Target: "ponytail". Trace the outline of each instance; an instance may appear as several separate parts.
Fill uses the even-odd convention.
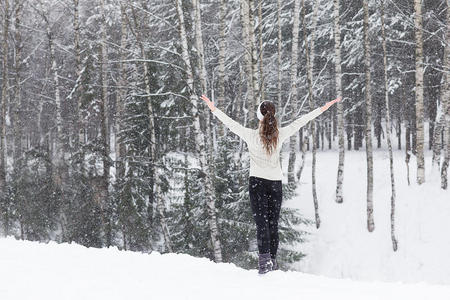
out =
[[[264,101],[260,106],[260,112],[263,116],[262,123],[260,127],[260,135],[263,146],[269,156],[272,154],[276,148],[278,143],[278,137],[279,133],[277,123],[275,116],[275,106],[272,102]]]

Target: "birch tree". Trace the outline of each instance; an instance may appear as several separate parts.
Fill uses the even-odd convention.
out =
[[[371,57],[369,38],[369,21],[368,0],[363,0],[364,18],[363,26],[364,28],[364,51],[365,73],[365,91],[366,113],[366,123],[365,134],[366,146],[367,168],[367,227],[369,232],[373,231],[375,226],[373,216],[373,164],[372,141],[372,109],[371,86],[370,61]]]
[[[263,0],[259,0],[258,3],[258,34],[259,44],[258,42],[259,50],[258,60],[259,62],[259,85],[258,83],[260,93],[260,97],[261,101],[264,101],[265,97],[265,87],[264,68],[264,64],[263,60],[264,56],[263,37],[262,8],[263,4]]]
[[[255,4],[258,0],[248,0],[249,13],[248,15],[249,19],[248,26],[249,24],[248,31],[249,35],[248,36],[251,52],[251,64],[252,70],[251,74],[252,78],[252,83],[254,92],[253,93],[255,97],[254,102],[250,107],[252,112],[249,117],[249,121],[250,125],[256,125],[257,121],[256,115],[254,112],[261,101],[262,89],[263,86],[262,83],[263,74],[259,74],[259,69],[258,62],[262,58],[258,56],[258,50],[255,31],[255,21],[256,9]]]
[[[302,25],[305,48],[307,75],[308,94],[309,104],[310,110],[314,110],[315,106],[313,86],[313,73],[314,67],[315,33],[317,22],[317,17],[319,5],[320,4],[319,0],[315,0],[313,5],[314,5],[313,11],[312,22],[313,23],[310,37],[311,43],[308,42],[308,36],[305,17],[305,3],[306,2],[302,1]],[[315,122],[313,119],[310,123],[310,128],[312,148],[312,192],[315,212],[315,216],[316,228],[320,228],[320,218],[318,208],[318,203],[316,185],[316,133]]]
[[[343,203],[343,189],[344,167],[345,150],[344,139],[344,125],[343,104],[341,100],[337,104],[338,132],[339,158],[337,176],[336,199],[336,203]],[[334,0],[334,50],[335,72],[335,88],[337,97],[342,97],[342,84],[341,77],[342,79],[341,62],[341,46],[340,37],[341,33],[340,26],[340,0]]]
[[[281,125],[282,119],[282,64],[282,29],[281,16],[282,2],[281,0],[277,0],[277,30],[278,28],[277,35],[277,99],[278,103],[277,105],[277,109],[279,116],[279,121]]]
[[[394,169],[392,148],[391,135],[390,103],[389,98],[388,75],[387,71],[388,67],[387,61],[386,38],[385,30],[384,7],[384,0],[381,0],[380,6],[381,14],[381,26],[382,38],[383,58],[385,91],[386,121],[386,136],[387,140],[390,163],[391,189],[391,239],[394,252],[397,251],[398,244],[397,240],[395,236],[395,207],[396,195],[395,188]]]
[[[219,23],[219,56],[218,61],[219,59],[218,72],[218,94],[216,98],[216,102],[215,105],[220,108],[224,104],[225,100],[225,70],[226,48],[226,16],[227,0],[220,0]]]
[[[181,0],[176,0],[176,6],[179,25],[179,32],[181,41],[182,55],[183,62],[184,62],[187,75],[187,84],[190,89],[190,100],[192,103],[192,114],[194,118],[194,131],[196,142],[196,152],[198,153],[201,172],[205,175],[205,185],[203,185],[203,192],[205,195],[210,220],[209,221],[210,230],[214,256],[216,262],[222,262],[222,257],[221,246],[219,238],[216,234],[217,232],[217,228],[211,228],[211,226],[217,226],[215,212],[213,204],[214,203],[213,194],[213,187],[209,177],[211,176],[211,170],[207,160],[207,149],[205,149],[205,138],[200,128],[200,117],[198,107],[198,100],[194,92],[195,89],[194,84],[194,76],[192,72],[192,65],[188,50],[188,44],[185,25],[183,8]],[[197,10],[197,5],[194,5],[194,9]]]
[[[422,0],[414,0],[414,5],[415,15],[414,19],[415,37],[416,46],[415,49],[415,92],[416,122],[416,146],[417,168],[417,182],[419,185],[425,182],[424,144],[424,118],[423,80],[424,76],[423,63],[423,38],[422,15]]]
[[[295,116],[298,111],[298,100],[297,102],[298,94],[297,82],[298,56],[298,38],[299,34],[300,12],[300,0],[294,0],[293,20],[292,39],[290,78],[291,86],[289,97],[292,104],[292,115]],[[297,139],[297,133],[290,137],[290,141],[289,148],[290,149],[288,165],[288,183],[293,183],[295,179],[294,170],[296,157]]]
[[[255,109],[260,101],[260,95],[258,87],[259,83],[258,76],[258,63],[256,43],[254,29],[255,27],[253,14],[254,8],[254,0],[244,0],[240,2],[240,10],[242,26],[242,38],[244,42],[244,48],[245,65],[247,76],[247,96],[250,110]],[[256,114],[250,113],[248,117],[249,119],[248,123],[251,125],[256,125]]]

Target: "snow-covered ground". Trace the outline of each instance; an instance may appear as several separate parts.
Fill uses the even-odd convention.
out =
[[[395,152],[395,169],[397,193],[396,232],[399,248],[393,253],[390,234],[390,181],[388,153],[384,150],[374,150],[374,202],[375,232],[369,233],[366,228],[366,171],[365,152],[346,152],[344,183],[344,203],[338,205],[334,200],[338,156],[336,152],[319,152],[317,162],[317,183],[321,226],[318,230],[313,226],[301,228],[310,232],[308,241],[300,246],[306,257],[294,267],[301,272],[275,271],[260,277],[255,270],[243,270],[231,264],[215,264],[207,259],[196,258],[181,254],[145,254],[108,249],[87,248],[77,245],[20,241],[10,238],[0,238],[0,300],[19,299],[108,299],[247,299],[359,299],[450,299],[450,201],[450,191],[441,191],[439,174],[431,169],[430,153],[426,153],[426,183],[421,186],[416,185],[416,164],[413,156],[410,165],[411,186],[407,185],[404,152]],[[287,206],[299,208],[305,217],[313,220],[314,214],[311,192],[311,154],[308,155],[296,198],[285,202]]]
[[[426,152],[426,183],[419,187],[416,181],[416,164],[415,157],[411,156],[410,169],[411,186],[407,184],[405,156],[404,152],[394,151],[395,180],[397,196],[395,224],[398,243],[398,251],[393,253],[390,232],[390,202],[391,192],[388,151],[384,150],[374,150],[374,209],[375,231],[371,233],[367,232],[366,201],[366,162],[365,151],[347,151],[345,159],[344,182],[344,201],[341,205],[335,202],[335,193],[338,158],[337,152],[318,152],[317,157],[317,188],[321,226],[318,230],[314,225],[303,229],[310,232],[309,241],[299,247],[308,256],[295,266],[302,272],[338,278],[348,278],[356,280],[372,280],[450,284],[450,237],[448,233],[450,226],[450,190],[440,190],[440,178],[438,173],[431,168],[431,153]],[[286,201],[285,205],[298,208],[305,217],[314,220],[314,210],[311,189],[311,154],[307,154],[305,167],[298,190],[299,196],[292,200]]]
[[[203,258],[196,258],[181,254],[145,254],[129,252],[122,252],[114,248],[106,249],[87,248],[76,245],[50,243],[46,244],[3,238],[0,242],[0,300],[18,299],[22,300],[29,299],[61,300],[66,299],[103,299],[107,300],[120,299],[143,299],[147,300],[178,299],[228,299],[272,299],[305,299],[309,300],[320,299],[343,299],[347,300],[376,299],[448,299],[450,292],[450,286],[425,284],[403,284],[397,283],[363,282],[341,279],[336,279],[296,272],[275,271],[262,276],[257,275],[257,270],[246,271],[231,264],[217,264]]]

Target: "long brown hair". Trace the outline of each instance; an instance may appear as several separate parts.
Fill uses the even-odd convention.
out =
[[[259,131],[260,135],[264,148],[269,155],[273,153],[277,146],[278,140],[278,136],[279,132],[278,130],[277,121],[275,117],[275,106],[272,102],[268,101],[264,101],[260,107],[260,112],[264,117],[261,123],[260,129]]]

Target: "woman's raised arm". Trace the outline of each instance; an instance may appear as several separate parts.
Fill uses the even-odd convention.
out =
[[[202,94],[201,98],[208,106],[214,115],[226,126],[234,133],[237,135],[245,141],[247,141],[250,134],[252,130],[243,126],[228,116],[223,112],[221,110],[214,106],[214,102],[211,101],[207,96],[203,95]]]
[[[298,131],[301,127],[305,126],[308,122],[314,119],[319,116],[322,112],[326,111],[330,106],[337,102],[341,101],[341,97],[339,97],[334,100],[327,102],[324,106],[317,108],[314,110],[292,122],[292,123],[287,126],[280,129],[280,139],[281,143],[283,143],[285,139],[286,139]]]

